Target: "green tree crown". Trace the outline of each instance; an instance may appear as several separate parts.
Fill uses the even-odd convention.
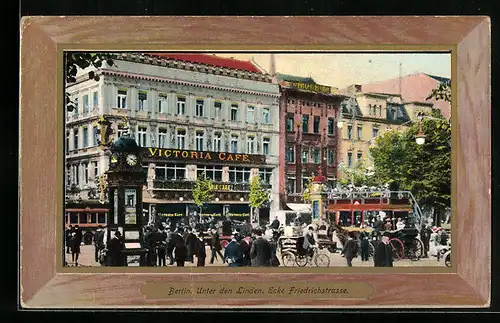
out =
[[[198,176],[193,192],[193,196],[194,202],[197,206],[201,208],[204,204],[209,202],[213,200],[214,198],[212,181],[206,177],[205,172],[200,176]]]
[[[250,183],[250,187],[249,200],[250,201],[249,205],[254,208],[258,208],[268,201],[269,199],[268,193],[264,190],[261,184],[260,177],[258,176],[254,176],[256,177],[253,177]]]

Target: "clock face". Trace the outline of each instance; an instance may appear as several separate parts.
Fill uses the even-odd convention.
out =
[[[136,165],[137,161],[137,157],[136,155],[130,154],[131,155],[127,155],[126,161],[128,165],[132,166]]]
[[[112,154],[114,155],[111,155],[110,161],[113,165],[114,164],[118,162],[118,156],[116,154]]]

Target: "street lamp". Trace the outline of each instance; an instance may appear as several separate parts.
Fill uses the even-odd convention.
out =
[[[216,202],[219,202],[219,198],[217,196],[215,199]]]
[[[241,196],[240,201],[243,202],[244,200],[243,196],[242,198]]]
[[[425,142],[425,135],[423,134],[422,127],[422,121],[424,114],[420,112],[417,115],[419,130],[418,128],[418,132],[416,136],[416,143],[419,145],[423,145]]]
[[[182,202],[184,199],[183,197],[180,197],[179,200],[180,201]]]

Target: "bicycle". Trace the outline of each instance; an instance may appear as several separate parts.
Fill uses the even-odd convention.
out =
[[[295,256],[295,260],[296,264],[300,267],[304,267],[308,264],[313,264],[317,267],[329,267],[330,263],[330,260],[328,256],[319,252],[320,250],[318,246],[314,246],[312,249],[312,253],[309,251],[303,250],[303,252],[297,253]]]

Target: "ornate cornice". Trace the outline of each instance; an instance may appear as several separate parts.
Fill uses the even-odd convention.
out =
[[[271,97],[275,98],[279,97],[279,93],[274,94],[270,93],[247,90],[239,88],[221,86],[217,85],[197,83],[193,82],[171,79],[166,77],[154,76],[150,76],[142,74],[131,73],[108,69],[104,69],[100,72],[104,75],[123,77],[141,80],[151,81],[164,83],[173,84],[184,86],[190,86],[203,88],[213,90],[217,90],[230,92],[237,93]]]

